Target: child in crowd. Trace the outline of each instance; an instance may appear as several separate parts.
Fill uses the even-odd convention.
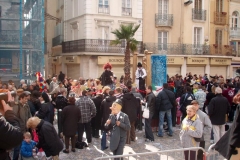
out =
[[[35,145],[36,147],[36,142],[33,141],[31,136],[30,132],[26,132],[25,134],[24,132],[24,139],[22,143],[21,150],[21,152],[22,160],[34,160],[38,159],[36,155],[36,150]]]

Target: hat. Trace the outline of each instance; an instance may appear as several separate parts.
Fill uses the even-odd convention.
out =
[[[113,103],[116,103],[120,105],[121,107],[122,105],[122,101],[119,99],[115,99],[117,100]]]
[[[112,69],[112,65],[110,63],[106,63],[103,67],[105,69],[109,68]]]
[[[217,94],[221,94],[222,93],[222,89],[219,87],[218,86],[215,90],[216,95]]]
[[[31,95],[31,92],[27,91],[22,92],[27,95]]]
[[[21,93],[20,94],[24,92],[24,90],[22,89],[17,89],[17,93]]]
[[[100,90],[96,92],[96,95],[102,94],[102,91]]]
[[[138,61],[137,67],[142,67],[142,64],[139,62]]]

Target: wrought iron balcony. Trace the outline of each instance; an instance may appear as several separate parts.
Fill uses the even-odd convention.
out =
[[[192,12],[192,20],[197,20],[206,21],[206,10],[198,9],[194,9],[193,7]]]
[[[70,41],[64,42],[62,44],[62,53],[81,52],[91,52],[110,53],[122,53],[122,55],[125,51],[125,47],[122,47],[121,44],[114,46],[116,45],[111,45],[111,40],[93,39],[81,39],[79,40]],[[140,41],[137,47],[138,49],[138,53],[143,53],[142,41],[141,43]]]
[[[132,8],[128,8],[122,7],[122,15],[125,16],[132,16]]]
[[[61,45],[63,41],[63,36],[61,35],[59,35],[55,37],[52,39],[52,47],[59,45]]]
[[[172,26],[173,24],[173,14],[156,14],[155,17],[155,23],[156,27],[163,26]]]
[[[110,14],[108,13],[110,13],[110,9],[109,5],[103,5],[99,4],[98,7],[98,13]]]
[[[214,23],[218,25],[226,25],[227,21],[227,13],[225,12],[215,12],[214,15]]]
[[[144,51],[146,48],[147,50],[157,54],[176,55],[209,55],[228,56],[232,56],[233,54],[233,47],[228,45],[223,45],[219,46],[215,45],[211,45],[193,44],[177,44],[163,43],[159,44],[153,43],[144,43],[143,46]]]
[[[240,28],[234,27],[232,28],[230,28],[230,38],[236,38],[240,39]]]
[[[210,46],[210,49],[211,55],[217,55],[228,56],[232,56],[233,54],[233,46],[227,45],[220,45],[214,44]]]

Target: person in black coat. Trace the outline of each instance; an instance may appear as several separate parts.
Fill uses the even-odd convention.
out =
[[[216,142],[215,148],[220,154],[229,160],[230,159],[239,159],[240,155],[240,131],[239,133],[240,127],[240,94],[238,94],[234,97],[233,102],[237,104],[238,104],[236,111],[235,117],[231,127],[222,137],[217,143]]]
[[[41,103],[41,107],[37,113],[36,116],[39,117],[39,118],[49,122],[49,123],[53,124],[54,118],[54,108],[50,101],[49,97],[48,96],[44,91],[41,96],[40,98],[39,96],[39,99]]]
[[[76,137],[75,137],[78,127],[78,123],[81,117],[80,109],[79,108],[75,106],[75,101],[76,101],[74,97],[70,97],[69,100],[69,105],[64,108],[62,112],[62,119],[61,119],[63,127],[63,134],[65,137],[65,143],[66,149],[62,151],[65,153],[69,153],[69,139],[71,138],[72,149],[71,149],[74,153],[75,151],[75,145]]]
[[[60,73],[58,77],[58,80],[61,82],[63,82],[65,78],[65,74],[61,73],[63,72],[61,70]]]
[[[4,100],[1,101],[3,107],[1,111],[0,109],[0,136],[0,159],[3,160],[10,160],[7,150],[9,150],[15,147],[20,145],[22,141],[23,137],[20,127],[19,119],[18,119],[16,114],[12,111],[12,108],[8,105],[6,104]]]
[[[137,119],[138,109],[140,108],[140,104],[138,99],[131,93],[128,92],[130,91],[126,88],[124,88],[123,91],[124,94],[122,98],[121,97],[122,103],[122,112],[126,113],[128,116],[130,121],[131,127],[132,128],[128,131],[127,138],[127,144],[130,144],[131,141],[135,141],[136,138],[135,133],[135,123]]]
[[[46,121],[42,120],[37,117],[32,117],[28,119],[27,123],[27,127],[36,130],[39,138],[39,142],[36,147],[38,148],[42,148],[44,151],[47,157],[52,157],[53,159],[58,157],[60,152],[63,148],[63,144],[58,136],[56,131],[52,124]]]
[[[109,96],[104,99],[101,104],[100,110],[101,124],[101,129],[103,130],[101,142],[101,149],[104,150],[108,148],[106,145],[106,134],[111,128],[106,129],[105,126],[105,122],[108,120],[111,113],[111,109],[110,108],[115,100],[116,100],[116,97],[114,95],[114,91],[110,91],[109,94]]]
[[[113,66],[109,63],[106,63],[104,66],[104,71],[99,79],[100,79],[102,85],[105,86],[110,86],[108,87],[112,86],[113,82],[112,78],[113,80],[113,72],[111,71],[112,67]]]
[[[96,116],[91,119],[92,131],[92,136],[96,138],[97,138],[101,137],[99,135],[99,131],[101,128],[101,121],[100,108],[103,98],[101,97],[103,97],[101,93],[99,92],[97,92],[97,95],[93,98],[92,99],[96,107]]]

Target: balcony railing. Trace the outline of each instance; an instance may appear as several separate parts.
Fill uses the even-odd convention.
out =
[[[173,24],[173,14],[156,14],[155,17],[155,23],[156,27],[163,26],[172,26]]]
[[[197,20],[206,21],[206,10],[198,9],[194,9],[193,7],[192,12],[192,18],[193,20]]]
[[[225,12],[215,12],[214,15],[214,23],[218,25],[226,25],[227,21],[227,13]]]
[[[230,28],[230,38],[238,38],[239,40],[240,36],[240,28],[234,27],[232,28]]]
[[[124,8],[123,6],[122,11],[122,15],[125,16],[132,16],[132,8]]]
[[[62,48],[62,52],[64,53],[79,52],[92,52],[109,53],[122,53],[122,55],[125,51],[125,47],[120,45],[109,45],[111,44],[111,40],[92,39],[81,39],[79,40],[70,41],[66,42],[63,42]],[[143,53],[142,42],[139,42],[138,46],[137,47],[138,53]]]
[[[153,43],[144,43],[143,47],[144,51],[146,48],[147,50],[157,54],[176,55],[218,55],[227,56],[225,55],[231,56],[233,52],[232,47],[233,46],[227,46],[229,45],[222,46],[217,49],[215,47],[207,45],[195,44],[175,44],[163,43],[159,44]]]
[[[110,9],[109,5],[103,5],[99,4],[98,7],[98,13],[100,13],[109,14],[110,12],[109,13]]]
[[[227,45],[218,45],[214,44],[210,46],[210,49],[211,55],[217,55],[228,56],[232,56],[233,54],[233,46]]]
[[[63,36],[61,35],[59,35],[55,37],[52,39],[52,47],[59,45],[61,45],[63,41]]]

